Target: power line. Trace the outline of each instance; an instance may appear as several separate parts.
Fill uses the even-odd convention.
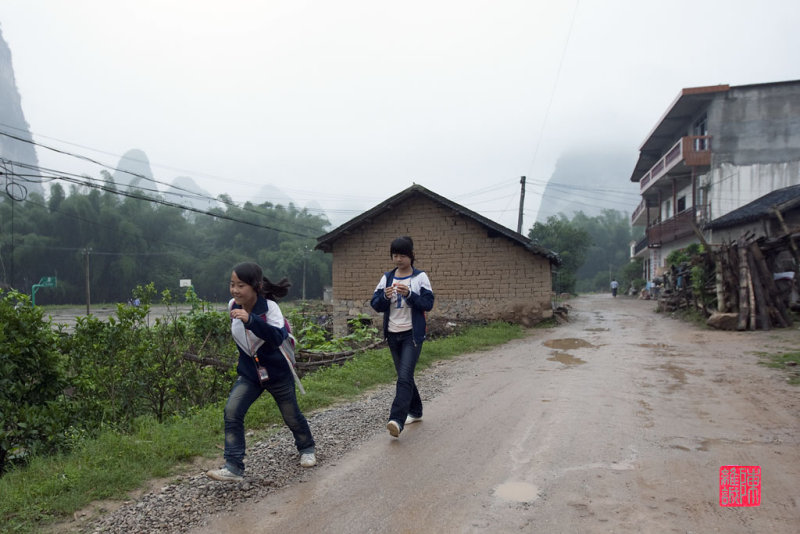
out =
[[[92,183],[91,178],[85,177],[77,178],[69,174],[42,168],[9,160],[3,160],[17,166],[46,173],[48,172],[59,173],[49,178],[60,180],[126,197],[175,208],[234,222],[305,238],[314,238],[314,236],[277,228],[271,226],[229,216],[221,213],[213,212],[179,204],[165,200],[151,197],[133,192],[120,190],[110,185],[106,182],[100,183]],[[250,209],[246,210],[263,215],[265,213]]]
[[[65,144],[118,158],[124,158],[140,163],[144,163],[156,167],[184,173],[194,176],[199,176],[232,182],[253,185],[253,183],[242,180],[238,180],[198,171],[186,169],[155,163],[148,160],[142,160],[105,151],[53,137],[43,135],[0,122],[0,126],[47,139],[58,141]],[[133,176],[160,183],[171,189],[183,189],[176,186],[154,180],[149,177],[91,161],[114,171],[124,172]],[[52,150],[69,156],[83,158],[83,156],[75,155],[69,152],[53,148],[31,140],[16,138],[21,141]],[[318,198],[318,192],[281,187],[281,189],[288,192],[298,192],[312,199]],[[325,195],[329,199],[372,199],[368,197],[346,195],[338,195],[334,193],[330,193]],[[214,198],[190,192],[199,198],[227,204],[218,198]],[[317,211],[306,208],[309,212]],[[169,194],[173,194],[170,190]]]
[[[579,5],[580,0],[576,0],[575,7],[573,11],[564,45],[562,51],[550,96],[542,123],[541,130],[536,143],[530,167],[532,170],[536,161],[541,143],[547,123],[554,98],[559,80],[571,35]]]
[[[212,198],[181,187],[170,184],[130,171],[116,168],[83,155],[72,153],[29,140],[0,130],[0,134],[16,140],[86,161],[113,171],[122,172],[137,178],[141,179],[189,194],[189,198],[218,202],[226,206],[230,206],[260,215],[264,213],[244,206],[239,206],[234,203],[225,201],[219,198]],[[145,199],[133,196],[141,199],[164,204],[194,212],[209,215],[242,223],[286,233],[302,237],[315,237],[285,230],[281,230],[271,227],[216,214],[188,206],[155,199]],[[37,170],[41,173],[56,173],[60,176],[48,177],[52,179],[60,179],[77,183],[63,176],[77,176],[71,173],[47,169],[34,165],[17,162],[11,162],[18,166],[32,170]],[[110,192],[132,197],[121,190],[110,190],[104,187],[83,183],[82,185],[99,188]],[[136,186],[138,189],[145,190],[160,194],[162,193],[157,189]],[[182,195],[169,191],[165,194],[173,194],[182,198],[188,198]],[[82,179],[94,180],[83,175]],[[309,230],[316,230],[309,227],[304,227]]]
[[[105,226],[101,223],[78,215],[61,210],[51,208],[42,203],[39,203],[33,200],[29,199],[25,202],[47,209],[51,212],[96,226]],[[195,251],[196,249],[188,247],[182,244],[150,239],[148,243],[155,241],[169,247],[177,247],[187,251]],[[45,247],[51,250],[84,250],[84,247],[75,248],[69,247],[64,247],[37,245],[22,244],[17,246],[38,247]],[[140,238],[143,236],[117,229],[116,232],[135,238]],[[174,252],[162,253],[119,253],[129,255],[148,255],[171,254]]]

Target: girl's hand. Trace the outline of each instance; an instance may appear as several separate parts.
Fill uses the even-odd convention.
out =
[[[249,320],[249,313],[242,309],[235,309],[230,311],[230,315],[232,319],[239,319],[246,324]]]
[[[398,293],[403,296],[408,296],[410,292],[410,288],[406,285],[402,284],[397,284],[396,289],[397,293]]]
[[[392,299],[391,298],[395,292],[395,288],[392,286],[387,286],[384,290],[385,297],[388,299]]]

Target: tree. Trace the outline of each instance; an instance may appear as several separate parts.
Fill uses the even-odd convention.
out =
[[[586,230],[570,222],[564,215],[552,216],[548,218],[546,223],[536,223],[529,232],[529,238],[540,245],[559,254],[562,264],[558,272],[558,287],[553,287],[555,291],[574,293],[577,279],[577,272],[584,262],[587,250],[592,243],[591,237]]]
[[[67,196],[61,184],[53,184],[48,202],[34,193],[25,201],[0,202],[0,279],[12,286],[28,289],[43,276],[58,276],[58,288],[43,294],[40,303],[85,303],[87,272],[92,302],[126,302],[134,287],[154,282],[158,289],[177,290],[180,279],[191,279],[196,292],[204,298],[218,301],[227,299],[229,270],[237,262],[249,260],[261,262],[270,277],[288,276],[294,285],[289,298],[301,298],[305,279],[306,298],[322,298],[325,286],[331,282],[331,257],[312,250],[317,237],[325,233],[329,223],[326,218],[290,206],[276,206],[270,203],[236,205],[225,194],[219,197],[220,206],[203,215],[162,204],[157,196],[145,191],[133,191],[135,197],[121,195],[108,172],[103,174],[104,190],[73,185]]]

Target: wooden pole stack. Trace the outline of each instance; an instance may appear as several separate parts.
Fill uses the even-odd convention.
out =
[[[772,272],[757,241],[752,234],[748,233],[741,237],[734,243],[723,245],[714,253],[716,276],[716,284],[718,312],[738,312],[737,330],[752,330],[759,329],[768,330],[772,327],[791,327],[792,320],[782,295],[776,286]]]

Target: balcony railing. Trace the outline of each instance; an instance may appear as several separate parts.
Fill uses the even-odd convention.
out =
[[[664,243],[668,243],[688,236],[694,234],[695,220],[695,207],[690,207],[671,218],[647,228],[647,240],[649,248],[656,248],[661,247]]]
[[[666,174],[675,166],[682,161],[689,166],[705,166],[710,165],[711,157],[711,136],[685,136],[669,149],[664,156],[660,159],[644,174],[640,180],[640,193],[643,193],[645,190],[662,176]]]
[[[633,254],[636,255],[643,250],[647,248],[648,248],[648,238],[646,234],[645,237],[644,237],[635,244]]]
[[[642,199],[638,206],[635,209],[632,215],[631,216],[631,221],[635,221],[644,210],[645,209],[647,204],[645,199]]]

